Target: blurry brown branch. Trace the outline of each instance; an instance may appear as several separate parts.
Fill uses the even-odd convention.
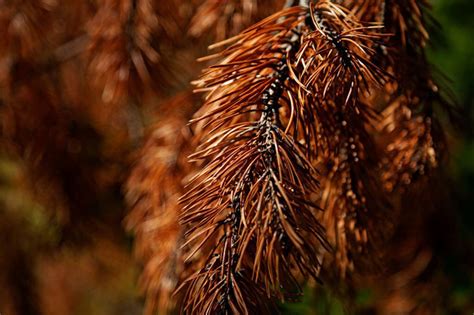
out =
[[[254,23],[270,15],[275,12],[275,7],[282,7],[284,0],[265,0],[261,1],[243,0],[204,0],[198,8],[192,20],[188,31],[190,35],[197,38],[201,37],[211,30],[215,40],[222,40],[237,34]]]
[[[148,89],[157,88],[165,79],[160,72],[162,57],[160,47],[164,37],[176,38],[176,34],[179,30],[179,25],[173,21],[173,15],[176,11],[166,5],[160,5],[158,1],[148,0],[101,0],[95,17],[88,24],[87,28],[90,39],[88,50],[89,67],[95,84],[102,89],[102,100],[106,103],[117,103],[127,97],[138,98]]]
[[[140,280],[142,289],[146,291],[147,303],[145,310],[145,314],[153,314],[156,310],[164,314],[174,309],[176,302],[182,303],[182,296],[172,296],[179,283],[187,273],[184,260],[185,250],[183,246],[183,231],[178,218],[181,211],[181,207],[178,202],[178,198],[182,194],[185,177],[190,175],[192,169],[187,160],[191,147],[190,131],[186,124],[198,102],[197,98],[190,92],[185,92],[162,104],[163,109],[167,114],[150,127],[150,133],[143,147],[140,152],[126,184],[126,199],[132,210],[126,219],[126,228],[135,232],[136,254],[144,264],[144,270]]]

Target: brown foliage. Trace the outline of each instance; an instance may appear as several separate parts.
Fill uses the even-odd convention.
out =
[[[295,50],[296,41],[292,39],[292,31],[305,19],[304,10],[300,8],[290,8],[266,19],[226,43],[232,44],[220,54],[220,64],[210,68],[196,84],[210,93],[198,114],[196,131],[200,144],[192,158],[204,162],[202,169],[191,181],[190,189],[183,198],[185,206],[182,217],[183,224],[189,225],[186,234],[189,243],[195,244],[193,253],[199,251],[205,243],[213,242],[204,268],[189,280],[187,312],[231,312],[249,313],[266,297],[276,296],[282,298],[286,294],[299,294],[300,289],[295,274],[296,270],[316,278],[320,266],[318,254],[325,242],[322,229],[315,216],[316,206],[311,200],[318,186],[315,170],[308,159],[310,152],[305,152],[306,146],[299,145],[298,130],[302,130],[304,139],[303,119],[297,116],[280,118],[279,108],[284,106],[287,114],[295,110],[292,101],[282,98],[287,93],[295,93],[285,86],[290,73],[285,58]],[[253,293],[263,295],[259,298],[247,292],[252,292],[251,282],[248,278],[249,274],[256,283],[253,287],[264,286],[264,291]]]
[[[190,131],[186,124],[189,119],[197,101],[190,92],[185,92],[162,104],[167,113],[155,125],[150,127],[150,134],[141,150],[125,185],[126,191],[126,199],[132,210],[126,219],[126,228],[135,232],[136,254],[144,264],[144,269],[141,279],[141,288],[146,291],[147,297],[146,314],[151,314],[158,309],[162,314],[173,309],[178,300],[182,304],[182,296],[178,295],[172,296],[178,284],[186,274],[184,258],[186,250],[182,248],[183,242],[183,231],[178,219],[181,209],[178,200],[183,191],[184,179],[192,170],[190,164],[186,163],[191,148]]]
[[[13,1],[5,1],[0,4],[0,59],[5,58],[7,54],[13,54],[12,58],[33,58],[42,54],[42,50],[48,47],[48,43],[51,39],[51,36],[43,36],[46,34],[50,34],[54,33],[54,19],[52,18],[58,5],[57,1],[36,1],[34,2],[19,0]]]
[[[237,0],[226,1],[220,0],[204,0],[199,6],[192,20],[188,31],[191,36],[196,37],[201,37],[211,30],[215,33],[215,40],[221,40],[233,36],[252,24],[274,13],[274,8],[279,7],[283,4],[283,0],[267,0],[261,1]]]
[[[228,47],[204,60],[220,59],[196,82],[199,91],[207,93],[204,104],[194,119],[196,138],[200,144],[192,158],[203,162],[202,170],[191,181],[189,190],[184,197],[183,223],[187,228],[186,236],[199,255],[210,246],[207,263],[201,270],[189,279],[186,312],[222,311],[227,312],[247,312],[256,306],[253,295],[242,295],[249,290],[249,283],[241,275],[252,273],[254,293],[258,295],[261,286],[266,287],[266,296],[283,298],[298,295],[299,273],[318,277],[326,241],[321,224],[326,228],[328,238],[335,250],[326,253],[328,273],[333,271],[335,261],[340,276],[383,270],[383,246],[392,234],[401,210],[394,189],[402,182],[409,184],[419,176],[431,176],[429,170],[437,168],[446,149],[439,124],[434,116],[433,105],[436,101],[449,109],[450,104],[442,99],[432,77],[422,50],[427,38],[422,4],[410,2],[411,12],[399,3],[389,4],[373,1],[370,5],[352,4],[346,8],[327,1],[319,1],[308,8],[294,7],[281,11],[239,34],[210,48]],[[319,178],[323,187],[320,195],[317,190]],[[325,209],[322,215],[314,210]]]
[[[176,38],[179,31],[179,26],[172,17],[176,10],[168,4],[160,4],[159,1],[147,0],[132,1],[128,0],[105,0],[99,1],[97,11],[93,19],[87,24],[87,30],[90,37],[88,48],[89,67],[95,84],[101,88],[102,100],[106,103],[116,103],[129,96],[136,99],[144,92],[148,91],[152,88],[157,88],[157,83],[165,81],[159,76],[163,73],[161,61],[162,57],[160,47],[168,38]]]
[[[433,244],[422,223],[443,211],[427,201],[439,191],[427,189],[444,178],[442,170],[447,157],[447,142],[438,107],[454,119],[456,113],[449,96],[428,62],[424,51],[435,23],[428,13],[429,3],[424,0],[315,1],[243,0],[164,1],[160,0],[34,1],[0,1],[0,61],[1,149],[20,161],[29,188],[62,229],[64,240],[71,231],[100,243],[94,230],[77,228],[98,221],[109,233],[121,218],[120,208],[126,203],[130,210],[125,219],[126,229],[135,235],[135,255],[144,266],[139,285],[146,296],[145,313],[170,313],[179,308],[183,314],[274,314],[280,302],[299,300],[306,282],[326,280],[337,293],[347,293],[361,283],[369,283],[381,298],[374,311],[385,313],[396,303],[407,306],[399,311],[422,314],[435,309],[439,294],[421,294],[437,284]],[[31,270],[39,253],[7,247],[1,254],[5,270],[23,269],[27,281],[36,282]],[[176,93],[198,68],[193,61],[210,39],[221,41],[209,47],[215,53],[200,59],[210,65],[193,84],[204,97],[187,92]],[[15,288],[11,279],[0,273],[0,282],[11,288],[12,308],[35,308],[35,293],[33,289],[21,300],[22,281]],[[386,287],[377,286],[379,279],[387,279]],[[15,230],[0,224],[12,236]],[[142,138],[143,125],[148,125],[146,136]],[[123,196],[116,189],[124,183]],[[0,216],[16,222],[8,213]],[[419,299],[427,302],[418,309]]]

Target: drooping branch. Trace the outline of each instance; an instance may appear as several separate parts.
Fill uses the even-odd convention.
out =
[[[54,18],[58,5],[54,2],[41,1],[33,2],[18,0],[13,1],[7,1],[0,3],[0,63],[11,62],[17,59],[30,58],[33,60],[44,54],[49,48],[50,41],[59,33],[55,30],[57,20]]]
[[[328,235],[335,248],[335,260],[342,277],[350,270],[367,268],[367,258],[375,256],[376,245],[382,237],[379,227],[389,208],[381,189],[377,172],[377,166],[380,156],[370,132],[370,127],[377,119],[377,113],[365,103],[365,98],[376,90],[380,89],[389,77],[382,69],[373,63],[373,58],[377,55],[376,46],[386,35],[380,33],[381,26],[377,24],[365,25],[357,21],[354,15],[344,8],[329,2],[323,1],[311,6],[314,31],[306,35],[297,54],[299,62],[292,72],[298,74],[301,101],[312,106],[315,118],[314,131],[318,140],[313,145],[317,151],[315,164],[321,172],[323,192],[320,205],[325,211],[323,216]]]
[[[231,36],[234,36],[254,23],[274,13],[274,8],[282,6],[284,0],[265,0],[261,1],[237,0],[206,0],[198,7],[197,11],[193,17],[188,31],[191,36],[196,37],[201,37],[211,32],[213,40],[223,40]]]
[[[182,279],[191,273],[185,264],[186,248],[181,248],[183,241],[183,228],[179,223],[179,217],[181,210],[178,200],[183,191],[184,178],[193,172],[193,168],[187,161],[187,156],[191,151],[191,136],[189,128],[186,124],[199,101],[191,92],[184,92],[163,103],[160,117],[156,124],[150,128],[151,131],[143,147],[138,153],[138,157],[125,185],[126,191],[126,200],[131,210],[125,220],[127,229],[133,231],[135,235],[135,254],[145,266],[140,280],[141,288],[146,294],[145,314],[153,314],[157,311],[161,314],[171,313],[183,300],[183,294],[172,295]]]
[[[231,45],[218,55],[222,58],[218,65],[211,67],[197,83],[201,90],[209,92],[205,103],[198,113],[195,130],[201,145],[192,157],[205,162],[203,169],[194,179],[187,194],[183,197],[184,209],[182,221],[189,226],[187,233],[188,243],[195,243],[196,253],[208,244],[212,248],[206,266],[192,279],[188,295],[188,312],[212,310],[226,312],[237,311],[247,313],[253,309],[266,309],[269,297],[297,296],[301,291],[297,280],[299,272],[317,279],[320,265],[319,254],[326,243],[323,229],[314,215],[318,208],[311,200],[317,189],[316,172],[307,158],[312,155],[298,141],[312,138],[296,103],[295,82],[290,83],[289,59],[294,58],[300,42],[299,32],[308,16],[308,10],[299,7],[284,10],[262,21],[226,43]],[[242,295],[242,291],[254,293]]]
[[[94,79],[92,83],[99,89],[104,103],[115,104],[125,101],[129,98],[140,99],[146,91],[162,88],[163,84],[168,83],[166,79],[166,66],[162,64],[162,53],[160,48],[166,40],[177,37],[179,26],[173,17],[177,10],[170,9],[170,4],[160,5],[157,1],[149,0],[101,0],[96,15],[89,23],[87,29],[90,39],[87,55],[89,62],[89,69]]]
[[[425,52],[425,47],[429,40],[429,33],[433,30],[436,23],[429,14],[429,2],[423,0],[419,1],[387,1],[385,8],[385,28],[393,35],[386,44],[390,48],[388,56],[383,61],[393,74],[394,79],[385,88],[385,92],[389,95],[387,105],[382,114],[384,118],[377,126],[383,137],[387,159],[383,162],[384,176],[387,182],[386,188],[390,191],[401,188],[423,177],[431,176],[432,172],[442,164],[447,147],[437,113],[437,108],[443,109],[448,115],[452,122],[457,123],[457,113],[451,97],[433,73]]]
[[[343,200],[329,212],[342,222],[350,240],[341,245],[341,250],[362,254],[361,247],[368,242],[367,230],[373,226],[371,218],[377,216],[376,212],[385,207],[382,201],[374,201],[369,213],[367,207],[369,195],[379,196],[378,186],[369,171],[376,158],[367,126],[375,115],[362,101],[362,96],[381,86],[387,75],[371,61],[375,53],[374,45],[384,36],[371,31],[381,26],[362,26],[346,9],[323,0],[316,5],[286,9],[266,19],[233,38],[210,47],[216,48],[228,45],[222,52],[204,59],[221,58],[218,64],[211,67],[197,83],[200,91],[208,92],[205,103],[194,119],[196,138],[201,144],[193,158],[204,162],[203,170],[191,181],[190,189],[183,199],[185,206],[182,219],[189,227],[187,232],[188,242],[195,244],[197,253],[207,246],[214,248],[209,255],[211,269],[204,268],[191,281],[188,310],[196,310],[206,298],[200,290],[216,285],[221,291],[211,299],[218,304],[223,301],[231,309],[230,305],[250,305],[251,301],[240,301],[238,291],[232,291],[238,284],[229,283],[222,275],[251,274],[255,287],[263,280],[267,296],[283,298],[301,293],[298,279],[300,274],[318,278],[322,248],[327,247],[322,226],[317,219],[317,172],[313,165],[323,170],[330,161],[336,162],[329,182],[339,188],[330,198]],[[231,256],[236,258],[224,263],[223,258]]]

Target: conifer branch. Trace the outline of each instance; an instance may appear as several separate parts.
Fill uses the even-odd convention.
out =
[[[364,264],[364,268],[368,268],[367,264],[372,264],[367,257],[375,257],[376,245],[383,238],[378,227],[387,213],[390,207],[381,190],[376,171],[379,155],[369,131],[370,127],[378,118],[377,112],[365,103],[365,97],[381,87],[390,76],[372,61],[377,54],[376,46],[387,36],[380,32],[381,24],[363,25],[347,10],[330,2],[323,1],[311,6],[313,23],[316,29],[307,35],[297,55],[302,70],[292,71],[299,74],[300,89],[307,91],[301,100],[308,104],[314,104],[315,130],[318,140],[313,145],[317,150],[316,164],[323,174],[323,192],[320,206],[324,209],[324,225],[335,248],[335,260],[342,277],[355,268],[354,263]]]
[[[370,31],[380,26],[364,26],[355,21],[348,11],[325,0],[308,8],[300,7],[286,9],[262,21],[234,38],[212,46],[216,48],[228,45],[222,52],[202,60],[221,57],[219,64],[212,66],[197,83],[200,91],[208,92],[205,103],[195,119],[197,139],[202,143],[192,158],[204,161],[204,167],[191,183],[190,189],[182,200],[185,205],[182,220],[189,228],[187,232],[188,242],[197,244],[195,251],[199,251],[203,245],[217,241],[209,259],[235,256],[236,263],[232,260],[211,265],[214,269],[205,269],[193,281],[188,296],[191,300],[190,305],[199,305],[204,298],[199,291],[202,287],[196,284],[207,283],[208,287],[221,283],[223,292],[217,301],[229,300],[228,291],[239,284],[226,285],[225,278],[208,277],[209,274],[232,274],[251,271],[254,282],[264,280],[267,296],[286,297],[272,288],[280,287],[293,295],[299,295],[298,273],[318,279],[321,248],[327,247],[323,229],[315,216],[319,207],[314,201],[318,189],[317,173],[312,164],[336,162],[331,184],[345,188],[330,197],[345,200],[330,211],[352,234],[344,236],[351,239],[341,245],[341,250],[361,252],[362,245],[368,243],[367,230],[373,224],[368,222],[383,202],[373,202],[374,208],[367,211],[367,197],[381,194],[375,192],[377,185],[371,182],[365,163],[376,160],[371,139],[364,126],[376,115],[363,104],[359,95],[381,86],[388,75],[371,61],[375,53],[374,45],[384,36]],[[249,262],[247,257],[251,251],[255,259]],[[236,299],[240,295],[231,291],[230,296]],[[245,304],[240,299],[228,304]]]
[[[290,76],[287,58],[293,58],[299,44],[299,36],[295,36],[295,30],[305,23],[308,14],[306,9],[297,7],[284,10],[264,20],[229,41],[230,46],[219,54],[222,59],[218,65],[211,67],[197,83],[201,91],[209,91],[206,101],[198,114],[196,133],[201,144],[192,158],[206,161],[202,171],[192,180],[189,192],[181,199],[185,205],[182,220],[183,224],[190,226],[187,232],[188,242],[195,243],[197,252],[207,242],[214,243],[205,268],[190,282],[188,312],[209,310],[229,312],[233,309],[246,313],[257,304],[259,308],[264,309],[264,297],[276,296],[282,298],[289,293],[297,296],[301,292],[294,269],[317,278],[320,266],[318,254],[326,243],[323,230],[313,214],[319,208],[310,200],[318,186],[315,170],[307,158],[310,154],[301,147],[290,130],[304,130],[302,118],[297,114],[291,119],[280,117],[284,107],[287,115],[298,110],[294,102],[287,98],[298,99],[288,84]],[[252,281],[245,280],[244,275],[251,276]],[[243,291],[255,293],[241,296]],[[260,292],[259,286],[263,286],[265,291]]]
[[[201,37],[209,32],[213,33],[213,39],[219,41],[234,36],[254,23],[274,13],[274,8],[281,6],[282,0],[266,0],[260,1],[238,0],[205,0],[198,8],[190,23],[188,33],[192,36],[197,38]]]
[[[19,59],[30,58],[34,59],[44,54],[44,50],[48,50],[51,41],[57,33],[55,29],[55,20],[53,17],[58,6],[57,2],[39,1],[33,1],[35,2],[14,0],[0,3],[0,62],[5,62],[1,59],[8,57],[14,60]]]
[[[390,53],[385,60],[386,66],[392,69],[395,80],[385,87],[386,93],[390,95],[388,105],[382,114],[384,118],[378,126],[385,138],[385,151],[387,155],[387,159],[383,161],[384,171],[384,179],[387,184],[386,188],[390,191],[394,189],[401,188],[424,176],[431,176],[433,170],[439,167],[447,148],[443,132],[436,113],[436,107],[442,107],[456,125],[457,115],[454,104],[443,90],[444,86],[436,81],[424,51],[426,45],[429,39],[428,33],[436,24],[427,10],[429,6],[427,1],[400,1],[388,1],[385,7],[385,21],[387,30],[394,35],[387,44],[399,49],[390,49]]]
[[[89,68],[94,79],[94,83],[101,91],[102,98],[105,103],[116,104],[121,100],[126,101],[128,97],[140,99],[147,88],[158,88],[162,84],[166,83],[162,75],[164,68],[161,63],[162,55],[160,48],[164,39],[175,37],[180,25],[174,23],[173,16],[175,10],[169,9],[169,5],[161,6],[153,0],[102,0],[95,16],[90,22],[87,29],[90,39],[88,50]]]
[[[186,123],[199,100],[190,92],[184,92],[165,102],[163,106],[167,114],[150,128],[151,132],[140,152],[130,175],[125,185],[126,189],[126,200],[131,210],[125,221],[127,229],[135,233],[136,255],[144,264],[144,268],[140,281],[141,287],[146,294],[145,314],[154,314],[157,310],[161,314],[171,313],[183,300],[183,294],[172,295],[180,281],[191,273],[184,261],[187,249],[182,247],[183,243],[183,229],[179,222],[179,215],[182,210],[177,200],[183,191],[183,184],[184,178],[192,173],[193,169],[187,161],[187,156],[191,150],[190,131]]]

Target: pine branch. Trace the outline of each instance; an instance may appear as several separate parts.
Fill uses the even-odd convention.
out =
[[[373,26],[365,27],[355,21],[347,10],[323,0],[316,5],[286,9],[266,19],[233,38],[211,47],[216,48],[229,45],[224,51],[202,60],[220,57],[221,61],[216,66],[212,66],[197,83],[200,91],[208,92],[205,103],[198,113],[196,135],[201,144],[192,158],[204,161],[204,167],[191,183],[191,188],[183,199],[185,206],[182,219],[189,227],[187,232],[188,242],[197,244],[195,251],[199,251],[204,244],[216,242],[208,261],[233,256],[237,260],[212,264],[213,270],[204,270],[195,278],[188,294],[191,309],[205,299],[196,283],[206,283],[206,289],[221,282],[222,295],[213,298],[217,301],[233,301],[229,305],[246,305],[232,289],[236,284],[226,286],[225,278],[210,277],[215,273],[230,276],[251,271],[253,280],[265,282],[267,296],[286,297],[280,292],[274,292],[279,287],[294,297],[300,293],[298,278],[300,273],[317,279],[320,267],[319,256],[326,243],[323,229],[315,216],[319,205],[314,203],[318,185],[317,174],[311,163],[335,161],[335,184],[345,188],[328,198],[343,198],[343,202],[330,212],[350,231],[353,239],[342,245],[344,251],[361,252],[360,247],[367,242],[367,230],[374,225],[367,222],[382,205],[382,201],[373,203],[374,207],[367,213],[367,197],[382,195],[368,176],[367,165],[375,158],[372,141],[364,124],[375,116],[361,101],[359,95],[381,86],[387,75],[370,60],[376,52],[373,47],[383,36],[370,30],[381,27]],[[353,181],[343,186],[343,180]],[[348,147],[351,138],[355,143]],[[238,250],[226,252],[226,248]],[[255,258],[248,262],[249,255]]]
[[[286,98],[286,93],[293,94],[292,98],[297,99],[293,91],[287,86],[290,75],[286,55],[294,56],[299,44],[299,37],[294,38],[295,32],[308,16],[304,8],[289,8],[266,19],[231,40],[234,44],[219,54],[222,59],[218,65],[210,68],[197,83],[201,90],[211,91],[198,114],[196,133],[201,145],[191,158],[205,161],[204,169],[193,179],[189,192],[182,198],[185,206],[182,218],[183,223],[189,226],[187,233],[188,243],[195,243],[195,251],[199,251],[204,244],[211,242],[214,248],[208,255],[207,266],[192,281],[188,293],[188,311],[220,310],[228,313],[235,307],[241,312],[245,313],[256,307],[266,309],[261,303],[273,295],[283,298],[285,294],[274,289],[279,288],[296,296],[301,292],[298,283],[296,270],[316,278],[320,267],[318,254],[325,243],[323,230],[313,214],[319,208],[310,200],[317,188],[316,172],[307,158],[310,154],[304,150],[293,136],[291,129],[306,131],[299,114],[284,124],[281,114],[283,106],[287,114],[298,110],[291,100]],[[245,276],[251,275],[252,281],[246,280]],[[242,295],[242,291],[255,293]],[[266,288],[260,293],[259,286]]]
[[[385,167],[383,177],[387,190],[391,192],[409,186],[414,182],[425,176],[430,176],[434,170],[438,168],[443,159],[442,155],[446,150],[444,135],[439,122],[430,115],[425,116],[413,113],[410,107],[415,104],[411,101],[413,96],[401,96],[392,103],[384,112],[384,119],[381,123],[385,137],[387,159],[383,161]],[[431,100],[425,100],[427,103]]]
[[[173,38],[179,28],[172,18],[176,10],[165,10],[169,6],[161,6],[153,0],[102,0],[95,16],[90,22],[87,29],[90,39],[88,50],[89,68],[94,79],[94,85],[101,89],[102,98],[105,103],[116,104],[125,101],[129,98],[136,99],[141,99],[146,92],[156,89],[167,83],[165,76],[166,72],[165,66],[161,63],[162,55],[160,48],[166,38]]]
[[[48,49],[52,41],[58,33],[55,28],[56,19],[54,18],[58,5],[56,2],[40,1],[29,2],[31,1],[14,0],[0,3],[0,64],[4,62],[3,58],[7,58],[15,60],[18,58],[22,59],[35,58],[43,55]]]
[[[389,96],[388,104],[383,113],[384,119],[380,122],[378,127],[384,137],[387,159],[383,161],[384,171],[384,178],[387,182],[388,191],[404,187],[424,176],[431,176],[432,172],[442,164],[447,147],[443,131],[436,113],[436,108],[440,107],[447,112],[453,123],[457,123],[458,115],[451,99],[443,90],[444,86],[436,81],[424,51],[429,39],[429,34],[433,29],[436,23],[428,13],[429,5],[426,1],[400,1],[388,1],[385,7],[385,19],[386,29],[394,35],[386,45],[392,47],[388,56],[383,60],[393,73],[395,80],[384,88]]]
[[[268,16],[274,12],[274,8],[282,6],[282,0],[265,0],[261,1],[247,0],[205,0],[198,8],[190,23],[188,33],[194,37],[199,38],[208,33],[212,32],[214,40],[223,40],[229,37],[237,34],[254,23]]]
[[[178,199],[183,191],[183,182],[185,177],[190,175],[192,169],[186,158],[191,150],[190,132],[185,123],[198,102],[191,92],[185,92],[163,103],[160,118],[156,124],[150,128],[151,132],[142,148],[138,153],[138,157],[125,185],[126,189],[126,199],[131,209],[126,219],[126,228],[135,232],[136,255],[145,265],[140,279],[141,287],[146,293],[146,299],[145,314],[153,314],[158,311],[162,314],[171,313],[175,308],[177,303],[182,304],[183,295],[172,295],[180,281],[190,273],[184,262],[186,248],[181,248],[183,241],[183,229],[179,223],[178,217],[181,211]]]
[[[376,31],[380,29],[380,25],[365,26],[354,20],[353,16],[342,7],[323,1],[312,7],[313,12],[312,19],[316,29],[307,35],[297,54],[299,68],[291,72],[301,74],[295,79],[303,91],[301,99],[307,106],[314,108],[311,115],[317,118],[313,133],[318,134],[318,140],[315,144],[319,151],[320,156],[328,156],[330,152],[335,150],[333,139],[339,124],[348,125],[356,130],[360,128],[365,129],[364,124],[370,124],[376,117],[376,113],[364,103],[364,97],[382,86],[388,75],[380,68],[371,61],[377,53],[374,48],[385,36]]]
[[[347,10],[330,2],[320,2],[311,6],[313,23],[316,29],[307,35],[297,55],[301,65],[301,70],[294,70],[295,73],[301,73],[297,80],[307,93],[302,93],[305,97],[299,99],[308,104],[314,104],[315,131],[318,141],[312,146],[317,148],[317,166],[323,174],[321,207],[326,210],[324,214],[324,225],[328,231],[330,239],[335,248],[335,260],[342,278],[356,267],[360,270],[370,268],[376,260],[376,245],[386,238],[381,231],[387,230],[386,215],[390,207],[381,188],[376,171],[379,155],[369,128],[378,118],[377,113],[365,103],[365,98],[374,91],[381,88],[390,75],[372,62],[377,54],[376,46],[387,36],[379,32],[382,26],[375,24],[367,26],[356,21],[354,16]]]

